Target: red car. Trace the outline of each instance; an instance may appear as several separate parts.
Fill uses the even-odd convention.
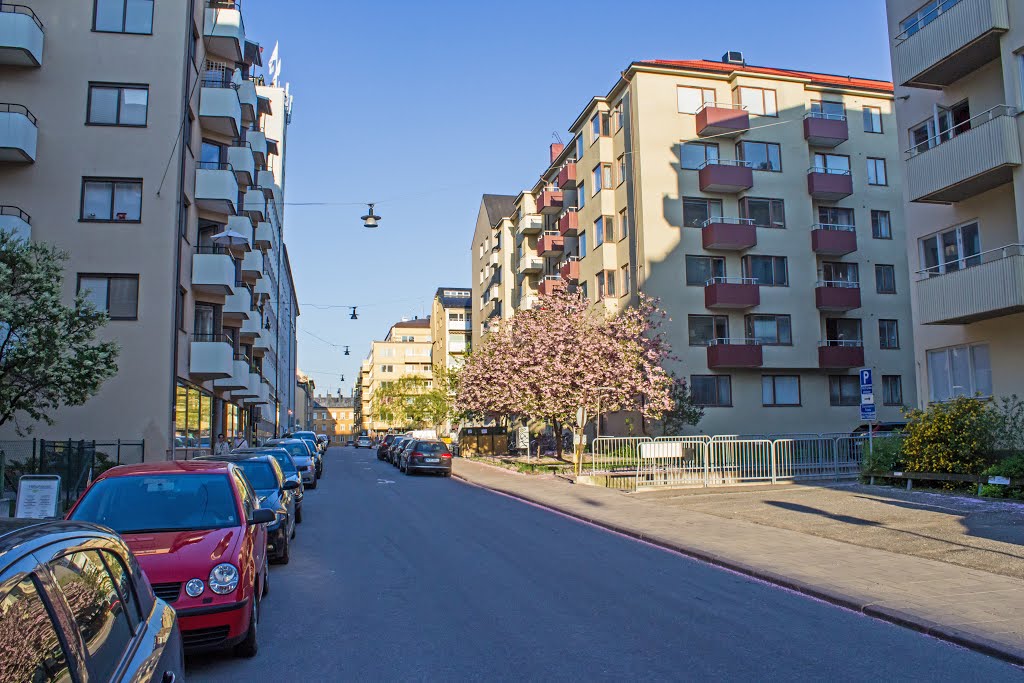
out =
[[[256,654],[260,599],[267,591],[267,523],[275,521],[274,511],[260,508],[259,500],[241,470],[231,463],[208,461],[173,461],[114,467],[97,478],[71,509],[67,518],[104,525],[118,532],[137,558],[157,596],[169,603],[177,613],[184,646],[188,650],[213,649],[234,646],[237,654],[250,657]]]

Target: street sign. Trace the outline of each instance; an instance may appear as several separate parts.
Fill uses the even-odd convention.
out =
[[[864,368],[859,371],[859,380],[861,397],[860,404],[860,420],[872,422],[876,419],[876,409],[873,391],[873,373],[871,368]]]
[[[862,421],[873,422],[876,418],[876,408],[874,403],[862,403],[860,407],[860,418]]]
[[[59,516],[59,499],[61,480],[59,475],[24,475],[19,478],[16,505],[15,518],[53,518]]]
[[[860,386],[863,394],[866,388],[869,392],[873,387],[873,374],[872,369],[868,368],[860,369]]]

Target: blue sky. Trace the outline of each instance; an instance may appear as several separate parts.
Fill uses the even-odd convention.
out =
[[[288,142],[286,202],[377,202],[382,226],[374,231],[362,228],[360,206],[286,206],[285,230],[301,311],[298,326],[299,368],[311,372],[319,390],[349,394],[371,340],[383,338],[389,326],[403,316],[428,315],[432,294],[440,286],[470,286],[469,247],[481,193],[515,193],[531,185],[545,166],[548,145],[555,130],[567,141],[566,129],[592,95],[605,94],[629,62],[642,59],[718,59],[727,50],[741,50],[751,64],[889,79],[890,69],[883,1],[737,0],[727,3],[681,0],[558,2],[415,2],[383,0],[372,2],[246,0],[246,34],[263,44],[265,64],[276,40],[280,43],[283,81],[288,81],[296,102]],[[352,321],[346,308],[318,308],[330,305],[358,305],[359,320]],[[351,356],[342,356],[343,345],[351,346]]]

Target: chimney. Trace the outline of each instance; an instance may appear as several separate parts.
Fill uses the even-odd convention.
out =
[[[742,52],[738,51],[728,51],[723,56],[721,61],[725,63],[741,65],[745,65],[745,60]]]
[[[553,163],[556,159],[562,152],[564,149],[564,143],[552,143],[550,146],[550,158],[549,163]]]

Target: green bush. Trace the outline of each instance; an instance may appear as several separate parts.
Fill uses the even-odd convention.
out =
[[[1014,485],[1008,486],[983,484],[981,495],[990,497],[1024,499],[1024,485],[1020,485],[1015,482],[1024,482],[1024,453],[1017,453],[987,468],[983,474],[987,476],[1000,476],[1010,478]]]
[[[865,443],[864,448],[864,455],[862,466],[864,473],[898,471],[904,469],[905,465],[902,449],[902,437],[885,437],[873,439],[873,447],[869,450]]]
[[[926,410],[912,410],[907,413],[908,423],[902,449],[906,471],[972,474],[980,473],[991,461],[991,455],[995,447],[997,426],[999,415],[987,402],[970,398],[960,397],[951,401],[932,405]]]

